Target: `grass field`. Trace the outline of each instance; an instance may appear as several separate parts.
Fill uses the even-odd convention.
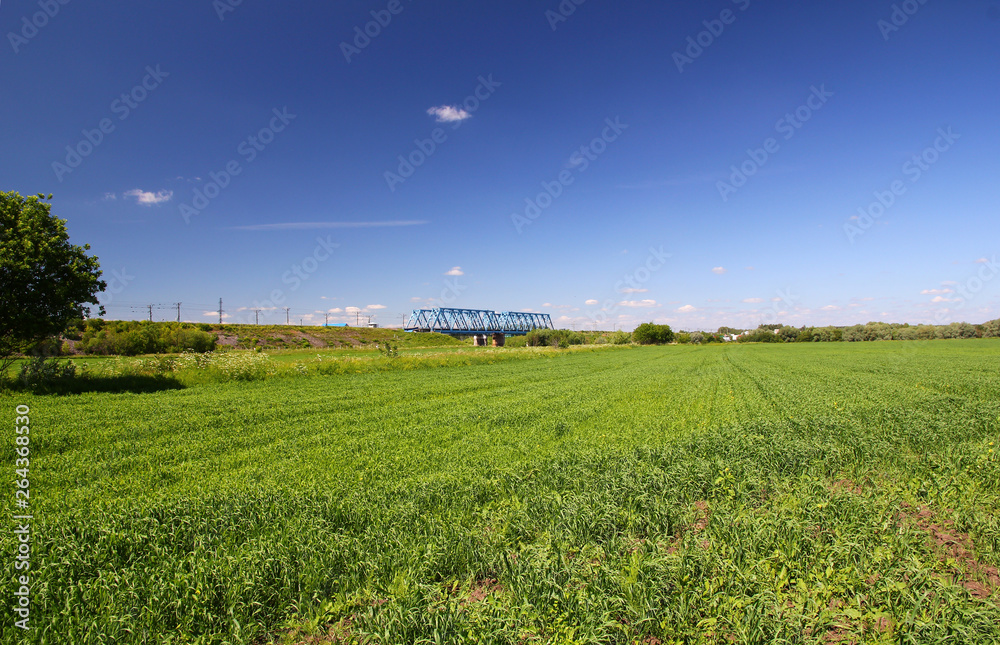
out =
[[[633,348],[534,353],[533,359],[336,374],[310,373],[245,382],[210,382],[146,393],[56,395],[0,394],[5,426],[11,428],[18,403],[31,407],[31,630],[17,630],[11,610],[2,610],[3,643],[216,643],[327,642],[411,643],[1000,643],[1000,340],[951,341]],[[5,482],[15,478],[14,433],[7,431],[0,452]],[[0,534],[5,576],[15,579],[13,528]],[[2,588],[3,607],[15,606],[14,585]]]

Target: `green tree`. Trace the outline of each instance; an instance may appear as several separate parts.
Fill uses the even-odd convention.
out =
[[[674,341],[674,333],[668,325],[659,325],[652,323],[643,323],[636,328],[632,333],[632,340],[637,343],[645,345],[654,344],[666,344]]]
[[[0,376],[5,375],[17,354],[23,354],[34,344],[64,331],[71,321],[88,316],[91,311],[87,304],[98,305],[97,294],[106,288],[106,283],[100,279],[101,273],[97,257],[87,256],[88,244],[82,247],[70,244],[64,221],[51,215],[51,204],[45,203],[43,195],[24,197],[15,192],[0,192],[0,311]]]

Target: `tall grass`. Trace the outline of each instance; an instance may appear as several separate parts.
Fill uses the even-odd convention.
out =
[[[975,596],[965,583],[1000,561],[1000,459],[1000,380],[994,370],[1000,343],[992,341],[931,342],[903,353],[889,345],[811,345],[643,348],[626,351],[524,353],[533,358],[424,369],[368,367],[333,378],[268,377],[258,381],[207,381],[182,390],[147,394],[15,395],[32,408],[33,491],[37,528],[31,547],[37,559],[33,632],[23,635],[5,617],[3,639],[56,643],[264,643],[294,633],[338,631],[358,643],[832,643],[839,642],[1000,643],[1000,611],[993,597]],[[943,558],[930,535],[911,516],[921,507],[951,532],[970,535],[974,560]],[[0,468],[13,469],[11,443],[5,435]],[[4,532],[0,547],[11,553],[14,535]],[[0,602],[14,602],[9,585],[0,594]],[[177,374],[208,372],[189,365]]]

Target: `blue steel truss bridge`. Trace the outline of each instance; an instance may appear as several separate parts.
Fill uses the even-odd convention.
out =
[[[474,336],[477,345],[485,344],[486,336],[493,336],[494,345],[503,345],[504,337],[510,335],[523,335],[535,329],[554,329],[551,318],[549,314],[522,312],[496,312],[489,310],[482,310],[450,308],[414,309],[403,330],[414,332],[435,332],[458,336]]]

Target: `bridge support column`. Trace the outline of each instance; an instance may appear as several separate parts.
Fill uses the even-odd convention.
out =
[[[473,345],[479,347],[487,345],[486,338],[486,334],[477,334],[473,336]]]
[[[492,343],[494,347],[503,347],[505,344],[505,333],[493,333]]]

